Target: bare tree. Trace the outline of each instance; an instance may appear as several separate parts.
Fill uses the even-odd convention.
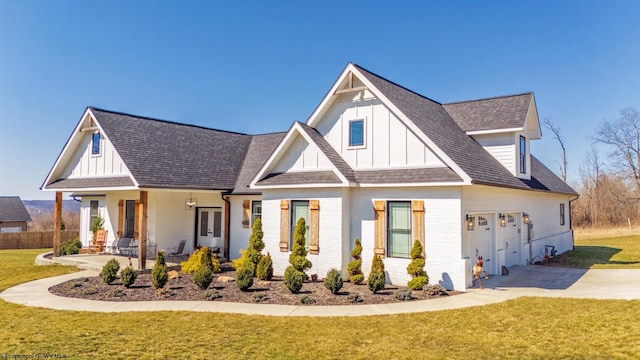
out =
[[[543,119],[544,126],[548,129],[554,134],[554,138],[558,141],[561,147],[562,151],[562,160],[560,164],[559,162],[560,174],[562,179],[566,184],[567,178],[567,157],[565,143],[559,127],[553,124],[552,119],[548,117]]]
[[[612,165],[621,173],[631,178],[635,185],[636,191],[640,191],[640,114],[635,108],[630,107],[620,110],[620,117],[616,120],[604,120],[596,130],[595,134],[592,139],[596,142],[608,145],[612,148],[610,155],[612,161]]]

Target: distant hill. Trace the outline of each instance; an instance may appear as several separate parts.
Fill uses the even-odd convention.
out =
[[[55,202],[54,200],[23,200],[23,204],[24,204],[27,210],[32,217],[39,214],[49,213],[53,213]],[[72,200],[63,200],[62,207],[63,211],[76,212],[80,213],[80,202]]]

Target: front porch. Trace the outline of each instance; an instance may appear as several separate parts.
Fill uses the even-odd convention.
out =
[[[70,255],[47,258],[45,253],[36,258],[36,264],[40,265],[51,264],[56,264],[76,266],[81,269],[92,270],[100,272],[105,264],[110,260],[114,258],[120,263],[120,268],[122,269],[130,265],[135,269],[139,269],[139,258],[108,254],[86,254]],[[188,259],[188,255],[184,255],[179,257],[172,257],[166,260],[166,264],[168,268],[180,266],[180,262]],[[145,266],[141,269],[152,269],[154,265],[154,260],[146,260]]]

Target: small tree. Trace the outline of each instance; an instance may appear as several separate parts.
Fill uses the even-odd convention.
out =
[[[257,277],[261,280],[271,280],[273,276],[273,262],[269,252],[268,251],[267,255],[263,256],[257,266],[256,273]]]
[[[429,279],[426,272],[424,271],[425,261],[423,254],[423,248],[419,240],[415,240],[412,249],[410,253],[412,261],[410,263],[407,268],[407,273],[411,275],[412,279],[408,283],[408,288],[415,290],[420,290],[427,285]]]
[[[306,234],[306,224],[304,218],[300,218],[297,222],[294,233],[294,244],[289,259],[290,266],[285,271],[285,284],[293,294],[299,292],[302,286],[302,282],[308,280],[308,275],[304,272],[312,266],[311,262],[306,257],[307,254],[305,232]]]
[[[164,251],[158,251],[155,263],[151,274],[151,278],[154,288],[159,289],[164,287],[168,281],[168,273],[167,268],[164,257]]]
[[[371,270],[367,281],[369,290],[375,293],[384,288],[386,281],[386,277],[384,271],[384,264],[381,257],[375,253],[372,262]]]
[[[252,229],[252,233],[249,239],[249,245],[246,253],[248,258],[253,264],[253,268],[256,269],[259,262],[263,256],[261,252],[264,249],[265,245],[262,239],[263,235],[261,220],[259,217],[254,222]]]
[[[361,284],[364,280],[364,275],[361,269],[362,261],[361,256],[362,248],[361,243],[359,238],[355,238],[355,248],[351,251],[351,255],[354,260],[348,264],[348,271],[350,275],[350,281],[355,284]]]

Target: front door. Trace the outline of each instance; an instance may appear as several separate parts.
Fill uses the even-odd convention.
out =
[[[197,246],[207,246],[211,248],[216,248],[220,249],[222,254],[223,247],[222,228],[222,208],[199,208],[198,211],[197,234]]]
[[[503,228],[504,240],[505,262],[505,266],[509,267],[517,265],[518,263],[520,248],[518,220],[518,214],[513,213],[511,214],[506,214],[506,225],[504,229]]]

